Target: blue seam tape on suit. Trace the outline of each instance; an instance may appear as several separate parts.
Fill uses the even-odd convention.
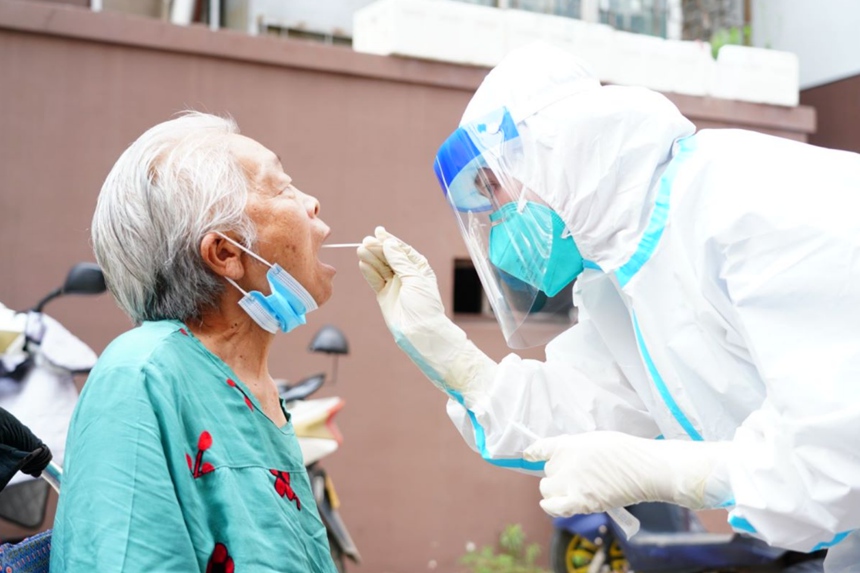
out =
[[[753,525],[746,519],[732,512],[730,513],[728,521],[732,528],[736,530],[754,534],[758,532]]]
[[[671,189],[680,166],[695,148],[693,136],[678,140],[679,152],[670,162],[660,181],[660,187],[651,216],[645,232],[635,252],[628,261],[615,272],[619,285],[623,288],[651,258],[664,231],[669,212]],[[632,316],[636,340],[647,369],[663,400],[672,414],[681,426],[693,440],[701,441],[702,437],[677,404],[659,373],[646,347],[634,312]]]
[[[812,552],[828,548],[838,544],[846,538],[853,531],[851,530],[847,531],[836,534],[832,540],[828,542],[822,542],[813,547]]]
[[[615,272],[618,282],[622,288],[631,280],[651,257],[664,231],[668,216],[672,185],[680,167],[695,148],[693,136],[678,140],[679,152],[670,162],[660,180],[658,193],[650,220],[636,250],[629,260]]]
[[[546,462],[530,462],[520,458],[513,458],[497,459],[492,457],[486,447],[486,434],[473,411],[466,407],[462,395],[454,390],[448,388],[441,376],[428,364],[409,341],[400,332],[392,331],[397,344],[418,366],[424,374],[456,401],[466,410],[474,431],[476,447],[483,459],[492,464],[500,467],[515,468],[531,471],[542,471]]]
[[[517,468],[532,471],[543,471],[545,462],[530,462],[520,458],[516,458],[496,459],[491,457],[486,447],[485,433],[474,412],[466,407],[462,395],[458,392],[446,388],[446,393],[463,407],[467,412],[475,433],[475,437],[476,447],[479,451],[483,459],[496,466],[510,468]]]
[[[632,316],[635,335],[638,347],[647,369],[652,379],[667,407],[681,426],[693,440],[702,441],[702,437],[689,420],[675,401],[668,389],[664,381],[657,370],[645,345],[639,326],[635,311]]]
[[[730,513],[728,521],[733,529],[744,532],[753,534],[757,533],[756,528],[746,519],[733,512]],[[848,535],[852,533],[852,530],[837,533],[831,541],[819,543],[810,550],[813,552],[831,547],[843,541]]]

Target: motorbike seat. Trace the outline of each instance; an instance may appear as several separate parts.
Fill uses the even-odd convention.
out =
[[[303,400],[316,391],[321,387],[325,379],[325,373],[319,373],[303,379],[295,385],[291,386],[286,384],[279,385],[279,393],[281,398],[286,402],[290,402],[298,400]]]
[[[16,544],[7,543],[0,546],[0,571],[7,573],[48,573],[50,557],[52,530],[47,530],[26,539]]]

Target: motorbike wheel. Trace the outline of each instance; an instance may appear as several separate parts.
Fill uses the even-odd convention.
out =
[[[589,573],[596,558],[604,562],[604,566],[599,570],[611,573],[628,573],[629,565],[619,544],[614,538],[609,541],[608,551],[605,545],[595,544],[583,536],[563,530],[554,530],[550,551],[551,566],[553,573]]]
[[[331,556],[338,573],[345,573],[346,569],[345,564],[345,557],[340,547],[335,539],[329,534],[328,539]]]

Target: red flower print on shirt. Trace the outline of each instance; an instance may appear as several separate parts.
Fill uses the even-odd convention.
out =
[[[274,469],[270,469],[270,473],[275,476],[274,486],[277,492],[281,497],[285,497],[291,501],[295,501],[297,509],[301,511],[301,503],[298,497],[290,485],[290,474],[287,472],[281,471]]]
[[[228,378],[226,381],[228,385],[232,387],[237,389],[242,395],[245,403],[251,411],[255,410],[253,404],[246,394],[241,390],[233,380]]]
[[[216,543],[207,565],[205,573],[234,573],[235,568],[233,559],[229,554],[226,546],[221,543]]]
[[[198,452],[193,467],[192,466],[192,460],[190,455],[186,453],[186,461],[189,468],[192,472],[193,477],[196,479],[207,473],[214,471],[214,466],[208,462],[202,462],[203,453],[211,447],[213,439],[208,431],[203,431],[198,440]]]

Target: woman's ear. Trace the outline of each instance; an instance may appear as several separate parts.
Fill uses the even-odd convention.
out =
[[[201,242],[200,253],[204,262],[215,274],[235,280],[241,279],[244,275],[245,271],[242,259],[242,250],[219,234],[212,232],[205,235]]]

